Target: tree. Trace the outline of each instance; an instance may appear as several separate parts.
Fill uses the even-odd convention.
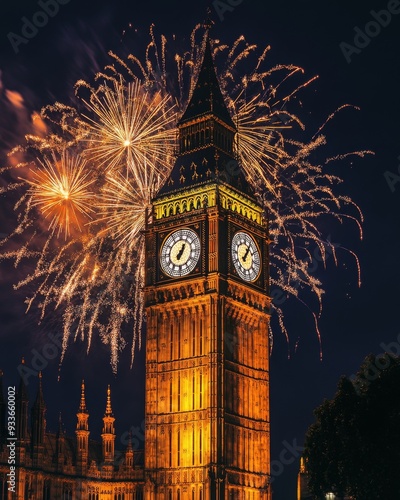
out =
[[[339,381],[337,392],[332,400],[326,400],[315,411],[316,422],[310,426],[306,438],[305,454],[310,490],[316,499],[325,499],[326,493],[333,492],[340,498],[349,495],[358,500],[384,500],[400,498],[400,358],[387,353],[378,357],[371,355],[366,358],[353,381],[343,376]]]

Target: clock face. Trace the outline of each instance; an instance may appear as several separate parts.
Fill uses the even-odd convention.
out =
[[[255,281],[259,275],[261,267],[261,263],[260,254],[256,243],[250,235],[244,232],[238,232],[233,236],[231,250],[233,263],[238,274],[243,280],[251,282]]]
[[[199,260],[201,246],[199,237],[193,230],[184,228],[186,229],[180,229],[170,234],[164,241],[161,248],[160,263],[162,269],[168,276],[177,277],[186,275],[193,271]]]

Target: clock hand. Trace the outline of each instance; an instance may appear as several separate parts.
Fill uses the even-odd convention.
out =
[[[244,253],[242,260],[243,258],[243,262],[246,262],[247,257],[250,251],[250,246],[248,246],[246,251],[245,254]]]
[[[178,261],[179,260],[180,260],[184,251],[186,244],[184,243],[181,248],[176,257]]]

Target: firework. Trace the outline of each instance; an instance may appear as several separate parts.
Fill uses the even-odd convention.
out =
[[[86,167],[86,162],[77,155],[71,157],[65,151],[58,161],[54,153],[51,159],[38,160],[39,168],[30,169],[31,179],[27,178],[26,182],[30,185],[28,195],[31,199],[31,207],[38,207],[45,218],[50,220],[49,231],[55,230],[59,236],[62,231],[65,235],[65,240],[70,234],[72,225],[81,230],[81,217],[84,221],[91,218],[94,211],[91,206],[94,196],[90,189],[94,181]]]
[[[89,101],[83,101],[93,116],[82,115],[87,124],[88,142],[86,150],[88,156],[92,158],[100,167],[104,167],[108,170],[122,169],[126,167],[134,169],[138,183],[146,184],[147,172],[151,170],[153,176],[170,169],[170,144],[175,138],[173,126],[176,120],[170,96],[162,97],[160,91],[150,96],[137,79],[125,85],[120,77],[120,80],[113,80],[112,84],[103,83],[96,91],[92,91]],[[142,165],[150,163],[143,178],[141,175]]]
[[[136,346],[141,344],[140,334],[143,317],[144,240],[142,230],[151,215],[151,202],[173,168],[177,120],[187,105],[195,83],[204,48],[204,29],[198,25],[192,32],[189,49],[182,53],[169,48],[165,36],[158,44],[152,26],[145,62],[132,54],[124,61],[111,52],[112,63],[95,77],[95,85],[80,81],[75,85],[80,104],[75,108],[58,103],[45,108],[41,115],[52,124],[52,133],[46,138],[29,136],[26,151],[33,151],[41,158],[27,177],[9,185],[8,191],[22,190],[21,196],[15,207],[20,217],[13,235],[1,242],[4,248],[15,235],[26,237],[19,250],[3,251],[2,258],[13,258],[16,265],[24,259],[33,259],[34,269],[16,288],[35,282],[35,290],[28,300],[28,308],[38,302],[42,318],[51,307],[61,312],[64,326],[63,357],[70,341],[85,338],[89,349],[95,333],[110,347],[112,368],[116,372],[119,353],[128,343],[125,331],[130,326],[132,332],[132,361]],[[326,164],[336,159],[314,162],[315,152],[326,144],[322,126],[309,141],[300,141],[296,136],[306,127],[291,109],[300,91],[311,84],[316,78],[304,79],[302,68],[289,65],[269,68],[267,58],[270,48],[260,51],[240,36],[231,48],[215,40],[213,48],[220,84],[233,120],[237,125],[236,152],[240,165],[268,214],[271,240],[271,287],[277,287],[290,297],[301,298],[301,290],[311,291],[320,305],[324,291],[321,282],[310,270],[312,246],[319,248],[323,263],[331,253],[336,263],[336,248],[318,229],[318,220],[327,214],[338,219],[351,218],[360,228],[362,217],[357,207],[349,198],[335,195],[335,188],[341,179],[326,172]],[[35,226],[40,218],[46,220],[48,235],[37,242]],[[275,305],[278,326],[286,334],[283,306]],[[320,308],[312,314],[317,331]],[[57,238],[62,232],[65,236],[62,243]]]

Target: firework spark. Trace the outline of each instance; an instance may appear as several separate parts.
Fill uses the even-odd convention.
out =
[[[174,164],[176,124],[180,115],[185,109],[195,84],[205,43],[203,26],[196,26],[191,35],[189,49],[183,53],[169,48],[166,36],[158,44],[152,26],[145,62],[131,54],[125,62],[111,52],[112,63],[96,76],[94,85],[80,80],[75,88],[81,103],[76,108],[59,103],[45,107],[41,115],[51,124],[52,132],[46,138],[29,136],[25,151],[41,157],[30,177],[9,184],[8,192],[22,191],[15,208],[19,215],[17,228],[11,236],[0,242],[3,247],[15,236],[26,238],[18,250],[4,251],[0,258],[12,258],[17,266],[23,259],[33,260],[34,270],[16,288],[35,282],[35,291],[28,300],[28,308],[38,302],[43,318],[51,308],[61,311],[64,326],[63,357],[70,342],[78,338],[87,340],[88,350],[96,333],[110,347],[112,368],[116,372],[119,353],[128,342],[125,331],[130,324],[132,331],[132,361],[140,337],[143,315],[144,242],[142,231],[151,214],[151,201],[167,178]],[[327,171],[327,166],[338,158],[315,161],[326,141],[320,130],[307,142],[299,140],[297,136],[307,128],[291,109],[300,91],[310,85],[316,77],[304,80],[302,69],[292,65],[268,67],[269,46],[260,52],[240,36],[231,48],[215,40],[213,48],[220,84],[233,120],[237,125],[236,152],[240,165],[265,208],[270,222],[271,252],[271,285],[278,287],[287,295],[301,299],[301,290],[308,290],[321,302],[324,291],[321,282],[310,270],[312,244],[318,248],[324,263],[327,253],[332,254],[336,263],[336,248],[319,230],[318,221],[327,214],[342,221],[350,217],[361,228],[362,217],[358,208],[348,197],[336,195],[335,188],[341,179]],[[47,240],[38,239],[35,225],[40,216],[49,222]],[[287,335],[282,306],[275,305],[278,327]],[[62,231],[65,237],[64,243],[54,241]],[[311,313],[318,333],[317,311]],[[83,230],[79,233],[70,231],[72,224]],[[65,151],[56,162],[55,152]],[[86,99],[80,95],[85,91],[90,93]],[[26,162],[15,167],[24,169]]]
[[[151,163],[149,170],[155,171],[155,175],[170,169],[170,144],[175,138],[173,126],[176,119],[171,102],[171,97],[166,94],[163,98],[160,91],[152,95],[143,90],[143,86],[137,78],[132,83],[124,84],[122,77],[118,80],[113,80],[112,87],[106,83],[101,84],[98,89],[91,92],[90,101],[83,101],[87,107],[92,113],[92,117],[83,114],[83,119],[87,122],[88,142],[86,152],[99,166],[111,170],[129,167],[140,173],[143,164]],[[137,178],[139,182],[146,183],[146,179]]]
[[[39,168],[30,169],[32,178],[25,181],[30,185],[28,195],[31,199],[31,206],[39,208],[45,218],[50,220],[49,231],[55,230],[58,236],[62,231],[67,239],[71,231],[71,226],[75,226],[81,231],[82,223],[79,216],[83,216],[84,220],[90,219],[94,211],[92,205],[94,196],[90,189],[95,180],[90,177],[91,172],[86,169],[86,161],[81,159],[78,155],[71,156],[65,151],[58,161],[54,152],[51,159],[45,157],[43,161],[38,158]]]

